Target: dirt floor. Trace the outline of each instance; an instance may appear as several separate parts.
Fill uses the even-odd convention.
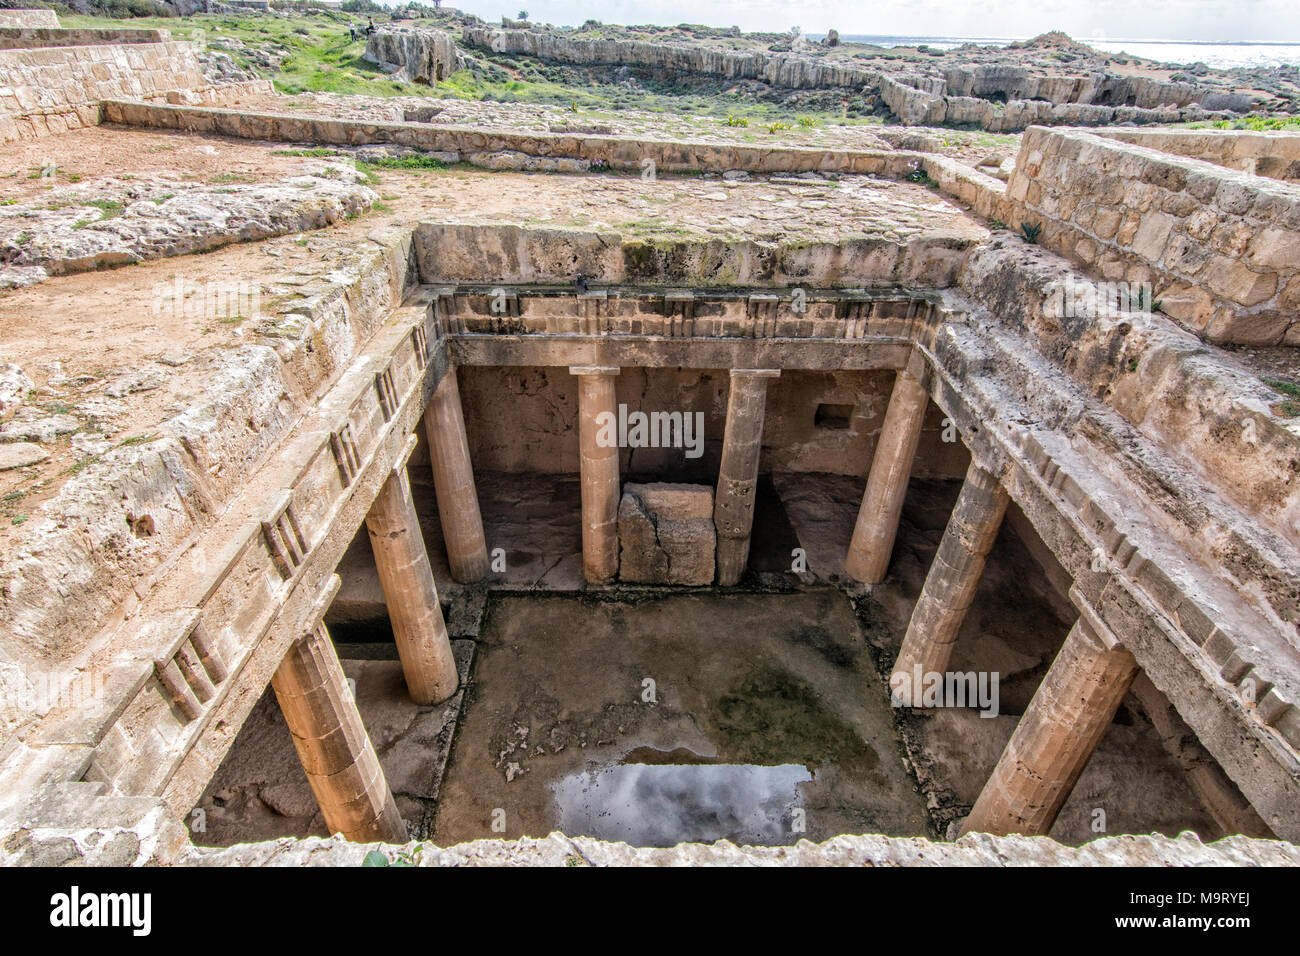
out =
[[[242,728],[227,757],[186,821],[195,844],[218,846],[290,836],[329,835],[292,743],[292,739],[272,690],[269,686]],[[395,799],[413,839],[425,834],[461,708],[462,692],[437,706],[416,706],[407,696],[394,644],[380,645],[338,645],[342,663]],[[474,646],[467,640],[452,644],[463,681],[469,670]]]
[[[793,594],[681,594],[630,601],[586,601],[569,597],[506,597],[491,603],[466,713],[439,803],[432,839],[443,844],[493,836],[492,821],[504,818],[504,837],[541,836],[554,830],[649,846],[727,838],[736,842],[783,844],[846,832],[921,833],[926,826],[922,799],[913,792],[890,711],[848,601],[834,590]]]

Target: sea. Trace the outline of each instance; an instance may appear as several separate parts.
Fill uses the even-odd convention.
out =
[[[1226,42],[1211,42],[1135,39],[1093,38],[1079,37],[1078,41],[1106,53],[1127,55],[1172,64],[1187,65],[1200,62],[1211,68],[1256,67],[1273,67],[1283,65],[1300,65],[1300,43]],[[1004,46],[1020,38],[904,36],[841,34],[841,40],[847,42],[868,43],[884,47],[926,45],[933,49],[948,50],[968,43],[993,46]]]

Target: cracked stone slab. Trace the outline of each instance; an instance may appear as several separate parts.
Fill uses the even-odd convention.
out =
[[[716,539],[713,517],[713,489],[706,485],[659,483],[640,484],[632,483],[625,486],[618,513],[620,550],[620,580],[630,583],[703,586],[711,584],[714,579]]]

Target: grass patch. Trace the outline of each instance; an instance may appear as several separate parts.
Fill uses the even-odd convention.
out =
[[[443,170],[447,169],[447,164],[431,156],[419,155],[412,155],[399,157],[383,157],[373,160],[358,162],[358,168],[364,168],[394,170]]]
[[[91,200],[85,204],[100,209],[102,213],[101,221],[120,216],[126,208],[125,204],[121,202],[110,200]]]
[[[1300,385],[1290,381],[1280,379],[1268,378],[1263,378],[1261,381],[1278,392],[1293,398],[1300,399]]]
[[[290,150],[276,150],[271,153],[276,156],[318,158],[346,156],[346,154],[338,150],[332,149],[325,147],[313,147],[315,148]]]
[[[1280,394],[1287,396],[1284,401],[1273,403],[1270,407],[1271,411],[1280,417],[1291,418],[1300,417],[1300,384],[1286,380],[1271,378],[1261,378],[1262,382]]]

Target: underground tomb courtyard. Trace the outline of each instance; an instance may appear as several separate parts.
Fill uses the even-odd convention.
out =
[[[1005,180],[967,164],[963,153],[863,138],[757,148],[731,138],[643,137],[366,119],[365,104],[299,102],[247,85],[187,98],[105,91],[93,120],[56,134],[70,178],[42,181],[49,136],[0,142],[6,165],[38,174],[0,180],[1,215],[43,259],[5,258],[1,316],[0,602],[5,860],[18,863],[359,863],[368,852],[446,862],[1238,862],[1295,865],[1300,826],[1300,410],[1294,407],[1297,186],[1189,154],[1196,143],[1044,125],[1017,134]],[[125,189],[134,193],[114,221],[83,219]],[[204,297],[235,280],[251,309]]]

